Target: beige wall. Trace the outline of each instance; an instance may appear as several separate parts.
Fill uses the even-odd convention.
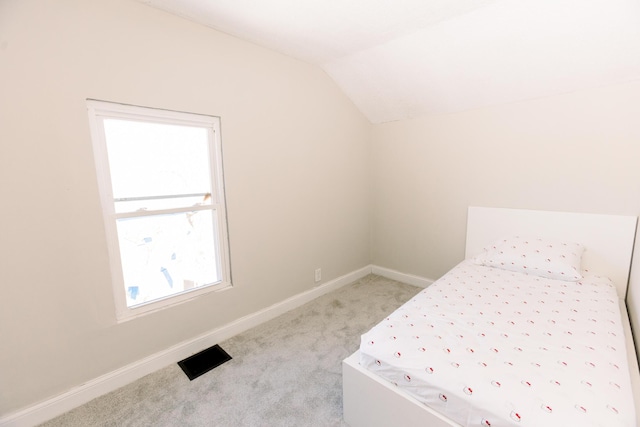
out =
[[[0,415],[37,403],[92,379],[314,287],[314,268],[321,267],[326,281],[369,264],[368,154],[371,126],[320,69],[199,26],[131,0],[0,0],[0,192],[3,204],[0,225]],[[85,103],[90,98],[221,116],[234,288],[121,324],[115,322],[107,255]]]
[[[448,115],[376,125],[373,132],[372,159],[373,188],[372,233],[372,263],[380,266],[435,279],[464,258],[466,211],[468,205],[634,215],[640,214],[640,82],[636,82],[547,98]]]

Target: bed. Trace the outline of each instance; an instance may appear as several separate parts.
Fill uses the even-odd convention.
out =
[[[444,276],[362,336],[361,349],[343,361],[344,419],[351,426],[422,426],[581,425],[636,426],[640,378],[625,302],[635,236],[637,217],[470,207],[468,213],[465,259]],[[513,256],[530,256],[513,262]]]

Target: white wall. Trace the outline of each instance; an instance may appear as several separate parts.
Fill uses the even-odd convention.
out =
[[[634,215],[640,214],[640,82],[626,84],[466,112],[376,125],[373,134],[372,171],[373,177],[372,262],[377,265],[429,278],[437,278],[464,258],[466,212],[468,205]]]
[[[37,403],[92,379],[314,287],[314,269],[321,266],[325,281],[368,265],[370,242],[368,157],[371,126],[320,69],[186,21],[131,0],[0,0],[0,192],[2,199],[0,261],[0,415]],[[104,235],[85,102],[89,98],[221,116],[234,289],[214,294],[122,324],[116,324]]]

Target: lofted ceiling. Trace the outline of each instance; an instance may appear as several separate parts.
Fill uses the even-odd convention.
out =
[[[317,65],[327,72],[373,124],[436,114],[449,113],[537,98],[640,79],[640,0],[138,0],[144,3],[229,34]]]

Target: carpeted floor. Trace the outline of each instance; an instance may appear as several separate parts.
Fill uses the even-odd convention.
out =
[[[323,426],[345,426],[342,417],[342,392],[341,361],[359,347],[360,335],[418,292],[418,288],[372,275],[323,296],[307,304],[219,344],[234,358],[191,382],[176,364],[171,365],[43,424],[47,427],[128,426]]]

